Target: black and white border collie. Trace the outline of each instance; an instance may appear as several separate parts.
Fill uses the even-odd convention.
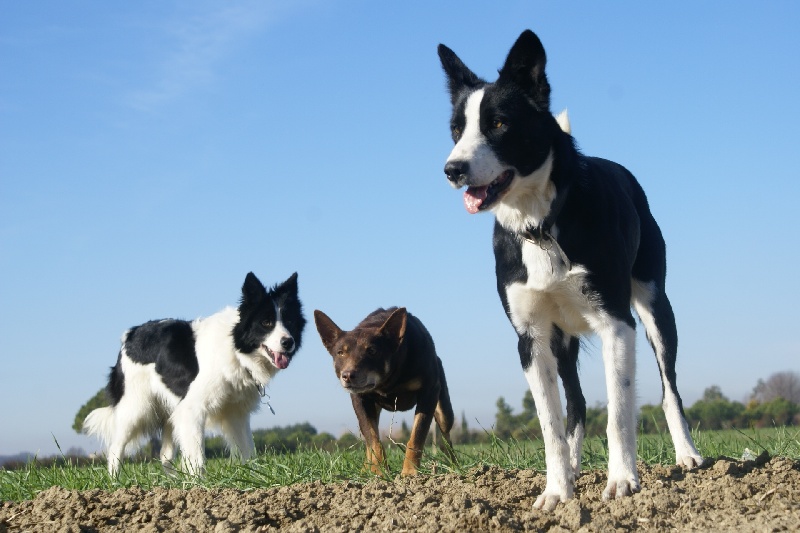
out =
[[[284,282],[268,290],[252,272],[246,275],[239,308],[228,307],[213,315],[191,321],[169,319],[153,321],[131,328],[123,334],[117,364],[111,369],[107,390],[111,406],[93,410],[84,421],[85,432],[98,436],[108,447],[108,470],[112,476],[117,474],[126,445],[135,439],[162,431],[161,462],[168,471],[172,470],[176,446],[182,451],[182,468],[189,474],[200,475],[205,470],[204,431],[207,426],[219,427],[234,454],[244,461],[252,457],[255,450],[250,424],[250,414],[258,409],[264,388],[279,370],[287,368],[301,343],[305,320],[298,295],[297,274],[293,274]]]
[[[679,464],[694,468],[703,461],[691,438],[676,385],[677,332],[672,308],[665,292],[666,258],[664,240],[640,185],[629,171],[613,162],[580,154],[570,134],[562,130],[550,110],[550,88],[545,72],[546,55],[541,42],[532,31],[524,31],[512,47],[495,83],[480,80],[446,45],[437,49],[447,77],[452,106],[451,129],[455,145],[445,164],[445,176],[455,188],[467,187],[463,200],[468,213],[491,211],[496,217],[493,240],[498,292],[509,320],[519,336],[518,350],[524,372],[532,391],[545,442],[547,477],[545,491],[536,499],[535,508],[550,509],[573,496],[575,476],[579,473],[585,418],[585,402],[579,382],[577,362],[580,335],[595,332],[601,340],[608,395],[609,476],[603,499],[627,496],[640,490],[636,464],[635,353],[635,322],[630,307],[635,308],[657,357],[662,382],[663,406]],[[562,379],[567,403],[567,425],[564,429],[557,377]]]

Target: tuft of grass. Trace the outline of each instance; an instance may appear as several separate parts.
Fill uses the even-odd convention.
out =
[[[178,472],[168,475],[157,461],[124,462],[117,478],[108,475],[105,461],[99,460],[87,466],[80,466],[65,456],[63,463],[45,466],[33,460],[20,470],[0,470],[0,501],[20,501],[34,498],[41,491],[57,486],[70,490],[84,490],[97,489],[109,491],[134,486],[147,490],[157,487],[185,489],[193,488],[250,490],[314,482],[330,483],[346,481],[361,484],[376,478],[364,469],[365,451],[363,443],[330,452],[309,447],[294,453],[267,452],[244,464],[232,459],[213,459],[208,462],[205,476],[198,478]],[[544,445],[540,439],[524,440],[502,440],[489,432],[489,444],[457,445],[454,450],[458,460],[456,464],[451,463],[443,452],[426,448],[420,470],[421,475],[465,474],[479,465],[494,465],[504,469],[524,469],[545,470]],[[757,454],[766,451],[771,455],[800,460],[800,427],[779,427],[770,429],[763,429],[692,432],[696,445],[703,456],[713,458],[721,456],[740,459],[747,449]],[[654,435],[640,435],[638,441],[638,458],[649,464],[675,464],[674,449],[668,432]],[[584,470],[605,469],[608,461],[608,446],[605,438],[593,437],[585,439],[582,464]],[[389,445],[387,449],[387,467],[381,477],[388,480],[395,479],[403,466],[404,445]]]

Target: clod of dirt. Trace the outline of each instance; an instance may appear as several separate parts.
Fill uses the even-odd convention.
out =
[[[747,462],[721,458],[699,470],[687,471],[675,466],[639,466],[642,491],[632,497],[608,502],[601,501],[606,473],[596,471],[584,473],[578,480],[574,499],[558,506],[554,512],[534,511],[532,506],[536,496],[544,487],[544,475],[535,471],[503,469],[481,465],[464,475],[421,476],[390,481],[376,479],[365,484],[347,482],[327,485],[317,482],[273,489],[245,491],[232,490],[122,489],[110,493],[97,490],[78,492],[55,487],[42,492],[32,501],[0,503],[0,532],[161,531],[345,531],[361,530],[424,531],[642,531],[795,531],[800,529],[800,462],[763,456]]]

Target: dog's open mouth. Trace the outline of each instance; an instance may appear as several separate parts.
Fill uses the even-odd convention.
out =
[[[505,171],[489,185],[476,187],[472,186],[467,189],[464,194],[464,204],[466,209],[471,215],[487,208],[501,197],[503,192],[508,188],[512,181],[514,176],[514,171],[510,169]]]
[[[283,369],[287,368],[290,362],[290,355],[285,352],[278,352],[272,351],[267,345],[262,345],[266,351],[273,365],[279,369]]]

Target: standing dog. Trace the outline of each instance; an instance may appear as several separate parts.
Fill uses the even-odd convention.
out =
[[[450,435],[454,417],[442,364],[436,353],[433,340],[421,321],[402,308],[394,307],[386,310],[379,309],[369,315],[352,331],[343,331],[326,315],[317,309],[314,313],[315,322],[323,344],[333,358],[334,370],[341,384],[351,395],[351,401],[367,446],[367,457],[372,472],[379,475],[385,464],[385,455],[380,440],[378,424],[381,410],[407,411],[416,405],[414,420],[402,470],[402,475],[413,475],[417,473],[424,444],[434,417],[441,431],[449,457],[454,460]]]
[[[83,424],[87,433],[99,436],[108,446],[108,470],[111,475],[117,475],[125,447],[132,440],[162,431],[161,463],[171,469],[176,445],[182,450],[184,468],[191,474],[201,474],[205,466],[204,431],[207,425],[219,426],[231,448],[245,461],[254,455],[254,445],[250,424],[250,414],[258,409],[264,388],[278,371],[287,367],[300,345],[305,322],[298,294],[297,273],[268,291],[253,273],[248,273],[243,286],[241,302],[238,308],[229,307],[211,316],[190,322],[170,319],[148,322],[125,331],[116,365],[111,369],[107,390],[112,405],[91,411]]]
[[[495,83],[480,80],[446,45],[437,49],[447,78],[452,106],[451,129],[455,145],[446,162],[445,175],[454,188],[467,187],[463,200],[468,213],[492,211],[496,218],[493,241],[498,291],[506,313],[519,337],[518,348],[523,370],[533,394],[545,441],[547,480],[545,489],[535,502],[535,507],[549,509],[572,497],[575,477],[579,471],[586,410],[577,372],[578,335],[594,332],[601,338],[608,394],[609,477],[603,498],[624,497],[640,490],[636,465],[635,358],[635,323],[630,306],[635,308],[655,352],[661,375],[664,409],[679,463],[692,468],[703,461],[690,436],[676,384],[677,333],[672,308],[665,292],[666,258],[664,240],[640,185],[629,171],[614,162],[580,155],[571,136],[562,130],[550,111],[550,88],[545,72],[546,55],[541,42],[532,31],[524,31],[512,47]],[[567,425],[565,434],[556,374],[562,379],[567,403]]]

